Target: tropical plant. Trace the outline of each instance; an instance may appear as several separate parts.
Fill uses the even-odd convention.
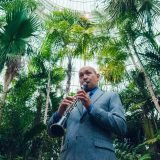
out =
[[[17,0],[17,1],[10,2],[9,5],[13,4],[11,8],[9,10],[8,7],[5,11],[6,16],[5,17],[6,21],[5,25],[1,28],[0,33],[0,73],[4,67],[6,65],[6,69],[4,77],[4,86],[2,98],[0,106],[0,112],[3,112],[2,111],[2,105],[3,107],[8,92],[9,86],[14,77],[16,76],[21,65],[21,59],[26,53],[30,55],[30,53],[26,51],[29,51],[30,45],[28,39],[28,38],[32,37],[37,30],[39,25],[35,15],[32,14],[31,9],[32,8],[27,8],[27,7],[23,1],[21,1]],[[1,113],[0,114],[1,117]]]
[[[7,98],[8,100],[4,109],[4,113],[2,119],[0,138],[0,145],[1,149],[0,153],[9,159],[15,159],[19,156],[24,158],[22,159],[30,159],[28,158],[38,159],[42,157],[49,153],[52,157],[52,147],[46,149],[47,146],[56,145],[60,143],[60,139],[58,142],[54,140],[48,138],[46,131],[46,125],[43,124],[43,120],[45,107],[44,108],[47,95],[46,86],[48,79],[48,67],[44,65],[47,61],[40,55],[37,55],[30,61],[28,75],[25,73],[18,77],[18,79],[14,83],[12,88],[11,88]],[[56,110],[61,97],[57,97],[55,93],[57,92],[59,84],[63,79],[64,73],[61,67],[56,66],[56,61],[52,62],[54,66],[51,71],[51,80],[52,88],[56,89],[50,91],[50,104],[54,104],[54,106],[50,105],[49,112],[49,117],[52,112]],[[10,126],[9,131],[7,126]]]
[[[91,26],[90,22],[84,17],[80,14],[69,10],[64,10],[62,11],[54,11],[51,15],[49,19],[46,24],[46,28],[49,30],[47,34],[51,39],[52,43],[50,43],[53,49],[59,49],[59,54],[61,55],[61,59],[63,60],[67,58],[68,60],[68,64],[66,72],[67,72],[67,77],[66,94],[69,93],[70,87],[71,76],[72,66],[72,61],[74,57],[83,57],[84,61],[90,57],[91,57],[91,54],[89,54],[89,46],[91,37],[93,32],[90,26]],[[51,33],[53,36],[51,37]]]
[[[136,44],[138,40],[141,36],[145,37],[145,35],[148,35],[148,39],[150,43],[156,51],[157,49],[157,45],[154,40],[153,37],[154,36],[152,26],[153,28],[152,21],[153,23],[152,14],[158,15],[159,13],[159,3],[156,1],[137,1],[128,0],[124,1],[111,1],[106,3],[106,13],[110,16],[107,16],[110,22],[112,31],[114,26],[115,30],[119,33],[120,38],[124,43],[124,47],[130,51],[132,52],[127,54],[130,55],[132,60],[136,58],[138,62],[139,70],[143,72],[145,76],[145,81],[153,101],[157,110],[160,112],[160,107],[157,101],[157,97],[156,97],[154,85],[151,80],[151,78],[144,66],[144,62],[141,58],[139,54],[139,49],[136,45]],[[155,6],[155,2],[157,2],[158,6]],[[148,46],[148,44],[145,45],[147,46],[143,46],[143,48]],[[133,63],[135,64],[135,59]],[[144,33],[149,33],[147,34]]]

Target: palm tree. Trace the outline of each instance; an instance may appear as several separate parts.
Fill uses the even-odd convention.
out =
[[[112,19],[112,24],[116,25],[116,27],[120,30],[125,30],[125,36],[123,36],[123,39],[127,37],[129,46],[129,49],[131,46],[131,50],[134,51],[134,55],[138,60],[138,61],[140,68],[144,74],[145,76],[147,86],[153,101],[157,110],[160,112],[160,107],[157,101],[156,95],[155,95],[151,80],[150,79],[145,69],[138,53],[137,49],[135,45],[135,41],[138,37],[140,32],[138,29],[141,28],[141,29],[149,32],[151,36],[153,36],[153,32],[151,28],[152,24],[152,18],[151,20],[152,14],[150,13],[158,14],[159,12],[159,5],[158,1],[152,0],[154,1],[142,1],[140,0],[136,1],[130,0],[126,0],[122,1],[118,0],[119,1],[110,1],[106,9],[107,12],[113,20]],[[154,44],[154,48],[157,48],[156,44],[155,46]],[[157,2],[157,5],[155,5],[155,2]]]
[[[135,58],[138,62],[138,69],[144,79],[153,102],[158,112],[160,112],[160,107],[158,103],[156,95],[154,89],[154,85],[151,80],[152,80],[149,74],[146,69],[144,65],[144,59],[142,59],[141,54],[139,54],[140,50],[138,46],[136,45],[138,41],[142,41],[142,37],[144,40],[144,38],[148,40],[142,48],[143,48],[144,55],[146,54],[146,50],[148,50],[148,46],[152,46],[152,51],[159,51],[158,46],[154,39],[153,20],[152,18],[159,14],[159,10],[160,6],[158,1],[138,0],[139,1],[128,0],[124,0],[122,1],[119,0],[115,1],[110,1],[106,9],[107,13],[109,14],[111,19],[110,19],[112,27],[115,27],[118,33],[119,33],[118,36],[120,36],[122,41],[125,45],[123,46],[127,48],[131,51],[132,59]],[[147,109],[147,105],[145,104],[142,109],[143,119],[142,117],[143,122],[144,132],[146,133],[146,137],[144,138],[153,138],[155,133],[153,125],[150,121],[154,119],[151,117],[149,117],[150,112],[146,114],[145,112]],[[155,2],[157,2],[157,6],[156,7]],[[156,152],[155,148],[154,151]],[[147,98],[146,95],[145,98]],[[153,149],[151,145],[151,148]],[[153,15],[154,12],[154,16]]]
[[[6,67],[4,82],[4,86],[2,98],[2,101],[0,105],[0,113],[1,111],[3,106],[6,98],[9,86],[9,85],[12,80],[16,75],[21,65],[21,58],[27,53],[27,48],[30,47],[28,39],[33,36],[34,36],[35,31],[37,31],[39,25],[38,24],[36,17],[32,13],[30,9],[31,8],[26,8],[26,4],[22,1],[16,0],[18,1],[13,1],[13,4],[10,10],[8,9],[4,12],[6,12],[6,21],[5,25],[1,28],[0,33],[0,73],[4,67],[5,65]],[[0,115],[1,117],[1,112]]]
[[[91,35],[91,31],[88,32],[88,28],[90,27],[90,24],[88,20],[79,14],[68,10],[64,10],[62,11],[54,11],[46,22],[46,28],[48,32],[47,32],[40,52],[43,57],[44,57],[50,61],[54,56],[59,58],[59,59],[63,60],[67,57],[68,61],[66,73],[67,73],[67,83],[66,87],[65,94],[68,94],[70,90],[71,81],[72,65],[72,61],[74,57],[78,57],[80,55],[84,55],[84,53],[86,53],[88,42],[88,35]],[[44,118],[44,123],[46,123],[47,117],[48,109],[50,98],[50,88],[51,84],[50,75],[50,69],[48,74],[47,93],[46,104]]]
[[[86,18],[79,14],[78,13],[67,10],[62,10],[64,11],[54,11],[48,21],[47,25],[49,32],[47,33],[57,32],[58,35],[56,39],[53,43],[52,47],[55,48],[55,46],[60,49],[59,52],[61,56],[62,60],[67,57],[68,60],[67,77],[66,93],[69,93],[70,87],[71,76],[72,68],[72,61],[74,57],[83,57],[86,62],[86,58],[89,58],[87,50],[89,49],[90,36],[92,35],[92,32],[90,28],[91,24],[90,23]],[[55,37],[52,38],[55,39]]]
[[[125,73],[126,64],[125,63],[126,59],[128,58],[127,53],[123,48],[121,42],[117,40],[112,38],[112,41],[111,39],[105,42],[102,43],[104,44],[101,48],[98,57],[98,62],[100,70],[102,74],[107,81],[113,83],[111,84],[116,84],[121,82]]]

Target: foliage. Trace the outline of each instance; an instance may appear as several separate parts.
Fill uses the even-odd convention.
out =
[[[0,126],[0,159],[14,160],[27,159],[53,159],[57,160],[60,152],[61,139],[51,139],[46,132],[46,125],[43,124],[47,93],[47,84],[50,79],[50,85],[48,119],[55,112],[64,94],[63,92],[64,80],[66,73],[69,75],[68,70],[62,69],[62,63],[66,56],[71,59],[75,57],[82,58],[86,61],[96,57],[98,62],[103,79],[113,85],[118,84],[122,87],[120,94],[124,107],[128,129],[128,131],[124,139],[114,140],[115,150],[118,159],[135,160],[147,160],[151,159],[156,160],[160,159],[160,132],[159,134],[160,121],[159,114],[155,108],[145,80],[145,73],[151,81],[156,96],[160,95],[159,72],[159,43],[155,35],[159,35],[159,31],[154,29],[154,24],[160,13],[160,3],[156,0],[117,0],[103,1],[105,10],[97,14],[95,19],[89,20],[82,15],[69,10],[53,11],[44,23],[43,33],[40,33],[40,24],[39,26],[40,17],[35,16],[35,12],[38,4],[33,0],[0,0],[0,12],[2,13],[0,19],[0,72],[7,67],[7,73],[8,77],[13,77],[7,91],[6,103],[4,105]],[[43,36],[39,44],[31,43],[30,38],[39,34]],[[19,67],[18,62],[23,57],[24,62],[23,66]],[[3,90],[4,86],[0,84],[0,95],[4,94]],[[13,71],[13,67],[20,69],[14,74],[8,71]],[[146,73],[140,69],[137,59],[144,68]],[[33,52],[34,45],[38,45],[38,50]],[[3,80],[7,83],[7,77]],[[71,69],[74,67],[71,62]],[[70,93],[71,96],[76,93]]]
[[[14,7],[7,11],[6,9],[6,21],[5,25],[1,28],[0,33],[0,50],[1,54],[0,55],[1,59],[0,64],[0,70],[1,72],[6,61],[10,61],[11,59],[15,59],[16,57],[23,56],[25,53],[27,49],[28,39],[29,38],[34,35],[34,32],[37,31],[38,27],[38,22],[35,16],[32,14],[30,12],[23,2],[24,1],[15,1],[14,3]]]
[[[65,56],[69,56],[78,57],[81,55],[85,61],[91,57],[90,48],[88,47],[91,47],[90,43],[92,35],[93,35],[93,30],[91,26],[91,24],[85,17],[78,13],[67,10],[62,10],[64,11],[55,11],[51,14],[50,18],[47,22],[46,24],[46,28],[49,29],[48,36],[52,37],[52,45],[58,47],[58,46],[61,48],[60,53],[62,57]],[[52,34],[53,36],[50,35]]]
[[[3,122],[1,128],[1,138],[0,142],[1,150],[1,154],[6,155],[6,156],[10,154],[11,154],[13,159],[19,155],[23,157],[28,156],[36,156],[32,153],[36,152],[36,148],[43,144],[45,142],[46,144],[44,137],[44,132],[46,132],[46,126],[41,122],[42,118],[42,116],[39,118],[41,119],[36,126],[35,124],[38,122],[35,122],[38,108],[36,110],[35,106],[38,102],[37,95],[35,95],[36,91],[40,93],[40,89],[44,94],[41,98],[42,102],[38,104],[43,103],[44,105],[46,92],[45,89],[46,85],[47,77],[42,76],[41,78],[34,75],[35,74],[31,74],[27,78],[24,74],[17,82],[13,82],[15,83],[8,96],[8,101],[5,108],[3,116]],[[57,72],[54,73],[54,69],[53,72],[53,82],[56,84],[60,83],[60,79],[55,79],[58,77],[63,76],[63,73],[62,75]],[[60,98],[56,97],[55,93],[52,90],[51,94],[52,96],[51,100],[53,104],[59,103]],[[34,142],[40,142],[36,144],[39,146],[34,146],[34,151],[32,145],[37,143]],[[45,152],[52,152],[51,147],[48,151],[46,150]],[[46,143],[54,143],[53,141],[50,141]],[[58,68],[55,68],[55,71],[59,71],[58,70]],[[6,126],[10,126],[9,128]]]
[[[134,146],[133,146],[126,141],[126,142],[121,141],[123,142],[121,142],[116,139],[114,142],[116,157],[117,155],[118,160],[138,160],[138,159],[140,155],[135,152],[134,150]]]

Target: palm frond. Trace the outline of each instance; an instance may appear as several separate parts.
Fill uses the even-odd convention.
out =
[[[125,71],[125,66],[124,62],[114,61],[112,61],[107,64],[106,64],[100,66],[101,74],[105,77],[107,81],[112,83],[115,84],[116,84],[122,81]]]
[[[144,54],[139,53],[144,59],[146,62],[146,69],[153,75],[157,74],[158,76],[160,72],[160,55],[156,53],[151,51],[146,51],[148,52],[144,52],[146,53]]]
[[[21,4],[21,5],[10,12],[7,12],[6,19],[6,25],[5,25],[0,33],[0,38],[1,48],[4,50],[7,48],[7,49],[8,50],[3,52],[6,54],[24,54],[28,40],[28,38],[29,38],[34,35],[35,31],[37,31],[39,23],[38,25],[38,23],[35,16],[31,15],[27,12],[27,10],[23,4]]]
[[[34,0],[0,0],[0,6],[3,10],[7,11],[11,11],[15,8],[20,6],[22,4],[30,11],[32,11],[36,9],[37,8],[37,4],[39,4]]]
[[[105,11],[106,9],[106,11],[110,16],[113,22],[121,21],[122,23],[122,18],[124,21],[125,17],[126,17],[131,14],[132,15],[136,15],[137,11],[137,6],[136,1],[132,0],[119,0],[115,1],[109,1],[111,2],[107,5]]]
[[[5,60],[6,60],[6,55],[5,54],[2,54],[2,52],[0,52],[0,74],[3,68],[4,68]],[[1,50],[0,50],[1,51]]]

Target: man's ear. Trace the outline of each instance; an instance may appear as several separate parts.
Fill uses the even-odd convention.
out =
[[[97,78],[100,79],[100,74],[97,74]]]

